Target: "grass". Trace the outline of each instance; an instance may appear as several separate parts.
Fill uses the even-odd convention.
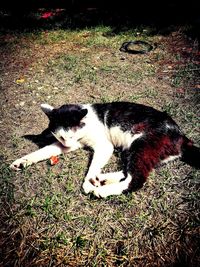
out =
[[[184,83],[184,85],[187,84],[189,85],[192,82],[190,81],[194,81],[195,77],[197,80],[199,76],[200,69],[198,65],[199,64],[189,63],[187,65],[181,66],[176,70],[176,75],[175,73],[173,80],[172,78],[172,82],[173,86],[178,87],[182,86]]]
[[[144,187],[136,193],[110,197],[106,199],[98,199],[90,195],[85,195],[81,188],[91,153],[85,150],[62,156],[58,164],[52,167],[45,161],[29,167],[19,174],[10,170],[9,165],[13,160],[37,148],[37,146],[20,137],[26,134],[39,134],[46,127],[48,122],[38,107],[43,101],[58,106],[67,102],[105,102],[127,100],[152,105],[157,108],[165,110],[176,119],[189,137],[198,143],[198,92],[190,89],[199,82],[194,58],[185,60],[181,55],[177,56],[168,45],[176,37],[168,36],[152,35],[142,27],[124,30],[111,35],[112,28],[101,25],[97,27],[88,27],[81,30],[42,30],[18,35],[11,32],[1,49],[1,54],[5,55],[1,63],[2,77],[2,86],[7,93],[1,99],[2,118],[1,129],[1,156],[2,162],[0,170],[1,234],[1,253],[0,266],[109,266],[198,266],[199,262],[198,242],[199,238],[199,172],[177,161],[161,167],[152,173]],[[159,41],[158,47],[149,55],[135,56],[118,51],[122,42],[138,37],[139,32],[139,38],[154,43]],[[105,171],[120,169],[119,153],[116,151],[109,164],[105,167]],[[22,84],[16,84],[15,80],[22,74],[26,78]],[[177,66],[167,72],[162,72],[171,62]]]

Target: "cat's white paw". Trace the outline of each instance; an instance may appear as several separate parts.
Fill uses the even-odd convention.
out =
[[[100,187],[95,187],[94,191],[93,192],[94,195],[100,198],[105,198],[112,195],[119,195],[123,193],[123,191],[127,189],[127,184],[125,184],[122,182],[123,183],[118,183],[105,185]]]
[[[89,182],[95,187],[99,187],[105,185],[107,181],[104,179],[100,179],[99,176],[100,175],[97,176],[94,178],[89,179]]]
[[[85,193],[87,194],[91,192],[93,192],[96,187],[89,181],[91,180],[86,179],[88,180],[85,180],[82,186]]]
[[[21,158],[16,160],[10,165],[10,168],[17,171],[21,170],[26,167],[32,164],[33,163],[29,161],[29,160],[25,158]]]
[[[103,187],[95,187],[95,190],[94,188],[93,193],[96,197],[101,198],[105,198],[109,196],[110,194],[110,192],[104,188],[106,188],[106,186],[101,186]]]

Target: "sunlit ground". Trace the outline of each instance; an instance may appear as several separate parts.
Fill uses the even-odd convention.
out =
[[[58,164],[50,167],[49,162],[42,162],[17,173],[10,170],[8,166],[15,159],[36,149],[38,145],[22,137],[26,135],[38,135],[49,125],[47,119],[40,109],[40,104],[45,102],[57,106],[66,103],[106,102],[127,100],[150,105],[161,110],[166,110],[178,123],[187,136],[199,145],[199,100],[200,76],[198,39],[188,35],[194,28],[191,24],[158,26],[133,22],[126,18],[120,26],[119,19],[113,21],[107,12],[103,20],[96,9],[69,15],[65,9],[37,9],[23,15],[23,20],[18,21],[14,15],[5,10],[0,13],[2,22],[0,39],[1,101],[0,135],[1,145],[0,155],[1,163],[0,175],[1,217],[1,236],[0,241],[1,249],[0,266],[7,266],[133,266],[192,266],[197,267],[199,263],[199,171],[178,161],[159,168],[152,173],[144,187],[137,192],[128,195],[114,196],[107,199],[97,199],[90,195],[84,195],[81,188],[91,152],[87,150],[79,151],[61,157]],[[133,55],[119,51],[122,43],[131,40],[142,40],[151,43],[155,49],[145,55]],[[116,152],[104,171],[120,169],[119,152]]]

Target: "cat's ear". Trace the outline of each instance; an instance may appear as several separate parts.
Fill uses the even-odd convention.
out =
[[[51,116],[52,111],[54,108],[48,104],[41,104],[41,108],[44,113],[49,117]]]
[[[81,120],[82,119],[87,115],[88,111],[87,109],[81,109],[79,112],[79,119]]]

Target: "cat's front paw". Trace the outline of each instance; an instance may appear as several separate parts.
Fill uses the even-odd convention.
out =
[[[13,170],[19,171],[32,164],[33,163],[29,161],[29,160],[25,158],[21,158],[16,160],[10,165],[10,168]]]
[[[82,186],[85,193],[87,194],[91,192],[93,192],[96,187],[91,183],[91,179],[86,179],[88,180],[85,180]]]

